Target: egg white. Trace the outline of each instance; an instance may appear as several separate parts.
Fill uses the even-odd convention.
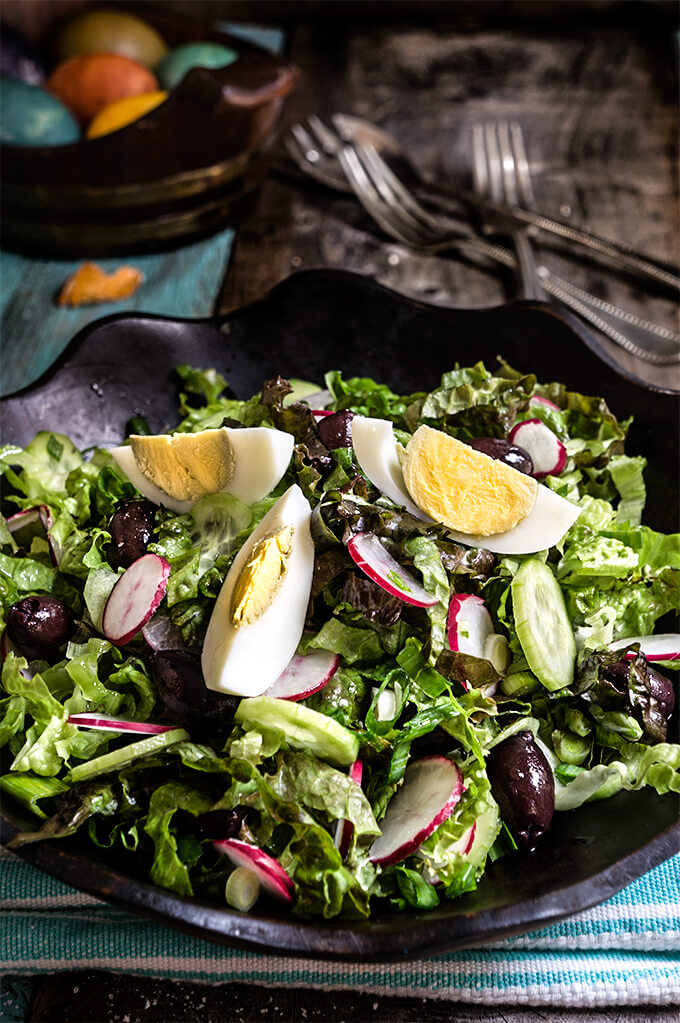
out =
[[[423,521],[432,521],[430,517],[412,501],[407,491],[398,455],[398,446],[394,436],[393,425],[391,421],[368,417],[354,416],[352,420],[352,445],[361,469],[375,487],[396,504],[402,506],[412,515]]]
[[[202,650],[201,661],[204,678],[207,688],[242,697],[252,697],[262,695],[285,669],[295,652],[302,635],[311,589],[314,561],[314,547],[310,530],[311,507],[296,483],[276,503],[258,525],[236,556],[224,582],[211,616]],[[289,525],[294,527],[291,550],[288,557],[286,570],[267,607],[256,621],[236,627],[231,622],[231,603],[234,589],[254,547],[262,540]]]
[[[252,504],[264,497],[277,485],[289,465],[293,450],[294,438],[287,432],[265,427],[226,428],[234,457],[234,471],[231,479],[225,490],[246,504]],[[175,499],[151,482],[141,471],[130,446],[124,445],[112,449],[110,453],[121,470],[143,495],[156,504],[162,505],[179,514],[184,514],[190,510],[194,502]]]
[[[484,548],[495,553],[515,555],[535,553],[550,548],[560,541],[579,515],[579,507],[564,499],[544,485],[539,483],[535,503],[530,513],[509,531],[485,536],[449,531],[449,537],[466,546]],[[391,421],[355,416],[352,421],[352,435],[354,451],[361,469],[373,484],[391,500],[422,520],[433,521],[413,501],[406,487],[398,455],[398,446]]]

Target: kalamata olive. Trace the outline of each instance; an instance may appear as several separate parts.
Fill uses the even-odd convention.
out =
[[[553,774],[547,759],[529,732],[522,732],[511,736],[491,749],[487,762],[487,772],[494,796],[499,805],[501,814],[518,843],[525,848],[531,850],[550,825],[554,811],[555,791]]]
[[[354,413],[349,410],[342,410],[320,418],[317,427],[318,437],[328,449],[347,448],[352,446],[352,435],[351,426]]]
[[[533,462],[528,452],[504,439],[491,437],[477,437],[467,441],[468,445],[481,452],[495,459],[502,461],[521,472],[529,475],[533,473]]]
[[[109,529],[112,538],[109,550],[109,560],[113,567],[128,568],[133,562],[146,553],[154,527],[156,507],[153,503],[145,499],[133,499],[120,503],[109,522]]]
[[[74,634],[76,626],[74,617],[67,605],[57,598],[47,595],[36,595],[23,598],[12,605],[7,614],[6,626],[9,639],[28,660],[55,660],[62,645]]]
[[[675,705],[675,693],[672,681],[647,663],[647,673],[650,696],[656,701],[659,713],[668,720],[674,709]],[[608,667],[604,672],[604,676],[623,694],[627,691],[631,662],[624,659]]]
[[[243,804],[235,808],[214,810],[199,814],[195,816],[188,811],[180,809],[176,810],[173,816],[173,826],[177,826],[180,830],[195,835],[198,839],[215,840],[234,837],[238,837],[244,822],[256,815],[256,810]]]
[[[206,687],[198,657],[184,650],[165,650],[155,652],[152,661],[152,672],[158,695],[165,707],[170,719],[188,729],[193,738],[209,741],[223,735],[231,728],[234,713],[240,701],[235,697],[213,691]]]

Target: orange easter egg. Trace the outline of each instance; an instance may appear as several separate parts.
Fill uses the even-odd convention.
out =
[[[109,53],[99,53],[72,57],[58,65],[46,83],[46,89],[68,107],[81,124],[88,124],[97,113],[112,102],[127,97],[152,92],[158,89],[157,79],[151,71],[140,63],[122,55]]]

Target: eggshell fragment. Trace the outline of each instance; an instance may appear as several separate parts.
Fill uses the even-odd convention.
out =
[[[74,273],[67,278],[61,290],[58,301],[59,306],[78,306],[106,302],[119,301],[134,294],[144,279],[143,273],[132,266],[121,266],[112,272],[107,274],[98,264],[88,262],[80,265]]]

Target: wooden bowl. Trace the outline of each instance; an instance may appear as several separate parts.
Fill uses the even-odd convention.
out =
[[[232,222],[243,200],[261,181],[280,119],[283,100],[294,84],[296,72],[286,61],[256,45],[199,22],[134,5],[134,11],[159,31],[171,48],[187,42],[214,41],[230,47],[240,55],[234,63],[222,69],[193,68],[171,92],[167,101],[139,120],[109,135],[60,146],[31,147],[5,144],[0,147],[3,245],[40,254],[79,257],[151,251],[213,233]]]

